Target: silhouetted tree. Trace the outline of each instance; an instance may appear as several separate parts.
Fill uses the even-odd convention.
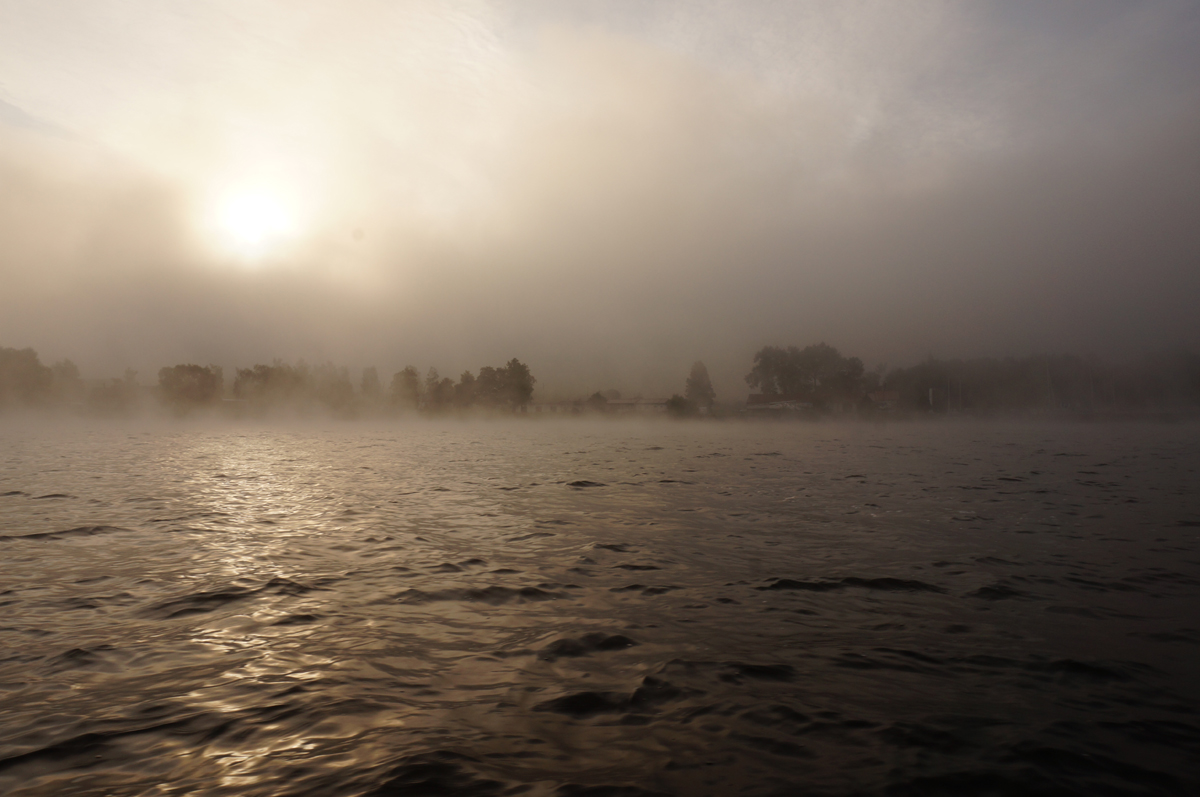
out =
[[[505,374],[500,370],[490,366],[484,366],[480,370],[475,383],[476,402],[482,406],[495,407],[501,404],[505,399]]]
[[[426,408],[434,411],[446,408],[451,404],[454,394],[454,384],[452,379],[442,378],[435,367],[431,367],[427,373],[424,388],[424,403]]]
[[[54,378],[52,370],[41,363],[36,352],[31,348],[19,350],[0,347],[0,406],[9,405],[19,405],[32,406],[45,402],[49,396]]]
[[[450,377],[443,377],[435,384],[431,390],[427,390],[426,401],[429,408],[433,410],[444,410],[453,406],[455,402],[455,383]]]
[[[1070,355],[1040,355],[1018,358],[955,360],[930,359],[916,365],[891,371],[884,380],[883,388],[898,392],[900,406],[917,411],[960,411],[985,414],[999,412],[1069,413],[1075,415],[1183,410],[1200,406],[1200,356],[1185,352],[1158,353],[1120,364],[1105,364]]]
[[[602,393],[597,391],[586,400],[586,403],[590,409],[597,410],[604,410],[608,403],[607,397]]]
[[[666,403],[666,410],[672,417],[687,417],[696,413],[697,405],[686,398],[675,393]]]
[[[862,361],[856,357],[843,357],[837,349],[822,342],[802,349],[792,346],[786,349],[770,346],[763,347],[754,357],[754,366],[745,379],[749,385],[768,395],[802,395],[820,403],[838,394],[861,393],[864,368]]]
[[[797,365],[799,350],[792,346],[787,350],[772,346],[765,346],[754,355],[754,364],[749,374],[745,378],[749,385],[764,394],[772,395],[797,392],[801,386]]]
[[[410,365],[394,375],[390,387],[391,400],[394,406],[405,409],[417,409],[420,399],[420,381],[417,369]]]
[[[532,375],[528,366],[514,358],[506,364],[504,371],[508,397],[514,408],[523,408],[530,402],[536,380]]]
[[[469,371],[465,371],[461,374],[459,383],[454,387],[454,403],[461,407],[468,407],[474,404],[476,397],[476,377]]]
[[[686,382],[685,395],[688,400],[700,407],[711,408],[715,400],[715,392],[712,386],[708,372],[703,362],[698,361],[693,364],[689,377]]]
[[[193,364],[182,364],[160,369],[158,376],[160,396],[163,401],[181,411],[190,408],[211,404],[220,400],[223,384],[222,368],[212,365],[205,367]]]
[[[242,399],[261,410],[272,406],[291,405],[295,406],[306,402],[311,389],[309,369],[302,363],[293,366],[277,360],[271,365],[257,364],[250,369],[237,369],[233,389],[234,398]]]

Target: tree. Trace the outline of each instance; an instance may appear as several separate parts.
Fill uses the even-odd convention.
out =
[[[786,349],[770,346],[763,347],[755,355],[753,368],[746,377],[747,384],[768,395],[804,395],[821,402],[842,393],[860,391],[864,369],[862,361],[856,357],[843,357],[837,349],[823,342],[800,349],[792,345]]]
[[[193,364],[182,364],[160,369],[158,379],[161,400],[181,411],[191,408],[215,403],[220,400],[223,387],[222,369],[218,366],[212,365],[205,367]]]
[[[424,392],[425,408],[433,410],[440,409],[450,404],[454,394],[454,384],[452,379],[442,378],[435,367],[431,367],[426,374]]]
[[[311,388],[309,371],[302,363],[294,366],[276,360],[273,365],[257,364],[249,369],[237,369],[233,387],[234,397],[261,407],[303,401],[309,393]]]
[[[685,395],[687,400],[699,406],[711,409],[715,399],[715,392],[712,386],[706,367],[703,362],[697,361],[693,365],[686,383]]]
[[[476,377],[469,371],[465,371],[461,374],[459,383],[454,387],[454,400],[457,405],[461,407],[469,407],[474,403],[476,395]]]
[[[394,375],[390,386],[390,394],[393,405],[407,409],[416,409],[420,399],[420,381],[417,369],[410,365]]]
[[[439,380],[432,390],[427,391],[426,401],[428,406],[434,409],[443,409],[452,406],[455,400],[455,384],[453,379],[446,377]]]
[[[508,397],[514,409],[518,407],[523,408],[530,402],[536,380],[532,375],[528,366],[514,358],[505,365],[504,372]]]
[[[696,404],[675,393],[666,403],[666,410],[672,417],[687,417],[694,414],[696,410]]]
[[[10,403],[32,405],[44,402],[52,388],[54,377],[53,371],[41,363],[37,354],[32,348],[19,350],[0,347],[0,406]]]
[[[800,351],[793,346],[786,350],[772,346],[765,346],[755,354],[753,368],[745,378],[747,383],[753,388],[759,389],[761,393],[771,395],[793,393],[799,388],[799,377],[796,366]]]
[[[504,400],[505,388],[505,375],[502,370],[489,366],[480,367],[479,375],[475,381],[475,391],[476,401],[483,406],[497,406]]]

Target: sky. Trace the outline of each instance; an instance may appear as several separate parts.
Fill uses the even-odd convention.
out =
[[[542,399],[577,397],[602,388],[650,396],[681,391],[692,361],[706,362],[721,400],[742,399],[754,351],[763,346],[826,342],[872,366],[906,366],[924,358],[1064,353],[1111,358],[1200,344],[1200,4],[1186,0],[998,0],[994,2],[844,0],[840,2],[567,0],[392,2],[376,0],[0,0],[0,346],[36,348],[47,363],[69,356],[88,377],[116,376],[131,366],[150,384],[159,367],[187,361],[238,368],[279,359],[378,367],[385,376],[409,363],[451,376],[518,357],[532,367]]]

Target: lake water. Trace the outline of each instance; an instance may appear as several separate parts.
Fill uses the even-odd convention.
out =
[[[9,795],[781,795],[1195,795],[1200,786],[1200,427],[1158,425],[661,423],[553,421],[280,427],[29,425],[11,418],[0,429],[0,792]]]

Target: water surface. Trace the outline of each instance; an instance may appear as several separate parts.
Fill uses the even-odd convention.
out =
[[[879,425],[535,422],[263,427],[26,426],[14,420],[0,429],[0,793],[19,795],[351,795],[1196,794],[1200,776],[1200,539],[1200,430],[1189,426]]]

